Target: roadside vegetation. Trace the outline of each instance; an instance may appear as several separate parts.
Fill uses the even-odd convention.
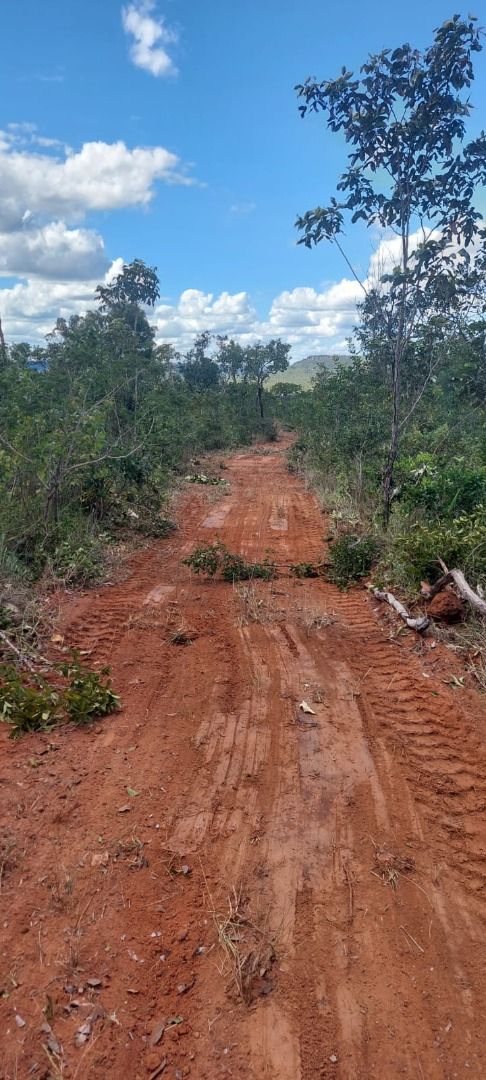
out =
[[[310,391],[288,383],[272,388],[279,416],[298,432],[288,467],[303,472],[317,488],[331,517],[331,553],[335,581],[344,586],[372,573],[380,586],[400,589],[412,597],[423,580],[432,584],[444,576],[444,568],[460,568],[480,599],[486,584],[486,289],[486,229],[475,202],[486,175],[486,136],[465,143],[465,122],[472,109],[468,92],[473,79],[473,55],[482,48],[482,36],[471,16],[466,22],[455,16],[436,31],[432,45],[422,54],[408,45],[370,57],[356,77],[344,68],[337,79],[319,83],[311,79],[297,88],[302,113],[324,113],[330,131],[343,133],[350,148],[346,168],[337,181],[338,197],[298,218],[299,240],[309,248],[325,240],[338,246],[346,258],[344,227],[347,218],[381,228],[390,239],[388,264],[377,269],[376,279],[363,282],[359,324],[350,347],[352,362],[319,372]]]
[[[97,287],[97,309],[67,321],[60,317],[42,347],[0,342],[0,664],[0,717],[12,724],[14,733],[45,726],[62,717],[80,720],[109,711],[115,700],[103,675],[81,666],[70,690],[62,695],[52,680],[53,670],[40,651],[49,634],[48,606],[42,600],[54,587],[85,587],[103,579],[109,569],[114,548],[141,538],[166,536],[176,527],[170,516],[170,496],[177,481],[213,485],[224,484],[222,477],[207,477],[198,467],[198,454],[248,444],[255,438],[271,441],[277,437],[275,422],[266,409],[265,382],[269,376],[287,368],[289,347],[279,340],[243,347],[226,338],[202,333],[183,357],[167,345],[157,345],[147,314],[160,295],[156,270],[135,259],[110,284]],[[242,560],[226,558],[223,573],[233,578],[245,576]]]

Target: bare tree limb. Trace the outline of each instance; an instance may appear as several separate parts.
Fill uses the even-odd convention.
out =
[[[478,593],[474,591],[467,581],[462,571],[455,569],[449,571],[442,559],[438,558],[438,562],[446,577],[447,575],[454,583],[462,598],[468,602],[481,616],[486,617],[486,602]]]
[[[4,632],[0,630],[0,639],[13,654],[16,655],[22,666],[25,666],[31,673],[36,674],[36,669],[22,652],[18,648]]]

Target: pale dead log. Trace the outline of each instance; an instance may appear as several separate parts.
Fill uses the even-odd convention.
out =
[[[415,618],[410,615],[404,606],[392,593],[373,588],[372,593],[377,599],[388,603],[400,616],[406,623],[409,628],[421,633],[425,631],[429,625],[429,619],[425,616]]]
[[[476,592],[472,588],[467,581],[462,571],[455,569],[449,571],[442,559],[438,559],[439,564],[444,573],[455,585],[461,597],[465,600],[480,614],[486,618],[486,601]]]

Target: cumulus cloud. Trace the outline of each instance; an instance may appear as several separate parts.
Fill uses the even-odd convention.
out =
[[[231,293],[223,292],[218,296],[195,289],[188,289],[182,292],[178,300],[172,304],[164,301],[155,307],[154,318],[158,339],[172,344],[182,351],[191,344],[195,335],[206,329],[219,334],[227,334],[242,340],[247,335],[251,335],[258,323],[257,315],[250,303],[247,292]]]
[[[94,297],[96,285],[101,281],[106,284],[121,271],[123,260],[117,259],[109,266],[104,275],[98,275],[91,280],[52,281],[34,278],[18,282],[11,286],[0,288],[0,315],[7,340],[16,341],[42,342],[45,337],[53,328],[58,317],[67,319],[76,314],[81,315],[94,306]]]
[[[196,335],[204,330],[233,337],[243,345],[280,336],[291,345],[293,361],[315,353],[345,353],[357,318],[357,305],[364,295],[357,280],[345,277],[338,281],[326,283],[319,288],[303,285],[279,293],[264,312],[258,313],[247,291],[213,293],[193,288],[186,289],[176,298],[164,297],[149,314],[154,323],[157,341],[171,343],[182,353],[191,345]],[[87,269],[85,281],[76,276],[76,248],[89,268],[99,259],[100,270],[105,258],[101,238],[87,229],[70,229],[59,221],[35,232],[28,229],[21,254],[11,251],[3,262],[0,256],[0,273],[17,258],[17,265],[27,267],[29,257],[36,268],[43,247],[44,276],[36,279],[34,270],[25,270],[28,280],[0,290],[0,309],[7,339],[40,340],[52,327],[59,313],[66,318],[75,313],[81,313],[94,305],[94,290],[100,274]],[[376,278],[376,270],[393,264],[397,255],[394,242],[383,239],[372,257],[363,283],[368,287]],[[47,280],[50,273],[54,276],[55,255],[49,256],[48,249],[64,253],[64,281]],[[106,273],[105,280],[121,271],[122,259],[117,259]],[[68,282],[69,267],[72,271],[72,280]],[[23,234],[15,233],[18,243]]]
[[[70,229],[61,221],[52,222],[42,227],[29,227],[29,217],[19,231],[0,234],[0,275],[18,275],[23,277],[40,276],[48,279],[81,280],[102,277],[106,271],[108,264],[102,237],[93,230],[83,229]]]
[[[122,23],[125,33],[132,39],[129,50],[131,59],[136,66],[148,72],[155,77],[165,77],[177,74],[177,70],[167,48],[176,43],[178,39],[177,33],[166,25],[164,17],[154,15],[155,3],[151,0],[137,0],[122,9]]]
[[[2,193],[0,204],[0,229],[7,230],[18,228],[26,211],[43,217],[60,218],[69,222],[77,221],[89,212],[116,209],[129,206],[146,206],[153,198],[156,180],[171,183],[191,183],[182,171],[179,157],[162,147],[128,148],[124,142],[106,143],[101,141],[85,143],[78,152],[42,153],[20,148],[8,133],[0,132],[0,189]]]
[[[101,236],[93,230],[79,227],[79,223],[89,213],[137,206],[146,207],[153,198],[158,181],[169,183],[191,183],[184,174],[179,158],[161,146],[128,148],[124,143],[88,142],[76,151],[59,140],[41,135],[34,123],[14,122],[0,133],[0,275],[38,276],[58,280],[90,280],[102,276],[108,264]]]

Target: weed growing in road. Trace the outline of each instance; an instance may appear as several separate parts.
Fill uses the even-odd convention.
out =
[[[305,562],[295,564],[290,564],[290,573],[299,578],[315,578],[319,576],[319,571],[318,567],[311,563]]]
[[[77,725],[84,725],[97,716],[106,715],[120,709],[120,700],[112,690],[108,667],[98,672],[89,670],[81,666],[77,653],[73,652],[72,659],[58,666],[57,671],[70,681],[68,686],[53,687],[44,677],[34,674],[29,674],[29,680],[12,666],[0,665],[0,720],[11,725],[11,737],[16,738],[23,734],[41,730],[48,731],[68,717]]]
[[[70,719],[78,726],[89,723],[94,717],[108,715],[119,709],[120,701],[117,695],[113,692],[109,678],[110,669],[106,666],[98,672],[85,669],[81,665],[77,654],[73,652],[73,659],[69,662],[60,666],[61,673],[70,679],[70,684],[68,689],[64,691],[62,703]]]
[[[225,550],[224,546],[218,541],[216,543],[196,548],[193,553],[182,561],[184,565],[188,566],[197,574],[203,574],[209,577],[213,577],[220,567],[223,553]]]
[[[183,560],[183,564],[189,566],[195,573],[213,577],[219,570],[224,581],[232,582],[248,580],[255,578],[270,580],[277,576],[277,566],[267,555],[262,562],[251,563],[244,560],[242,556],[230,552],[220,540],[213,544],[196,548],[192,554]]]

